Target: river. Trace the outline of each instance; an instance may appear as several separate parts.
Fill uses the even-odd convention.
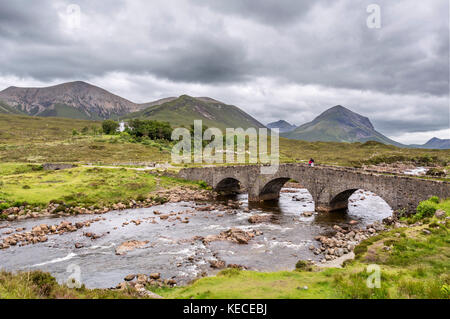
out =
[[[211,268],[209,261],[219,258],[229,264],[241,264],[252,270],[267,271],[292,270],[299,259],[310,259],[318,261],[323,257],[314,255],[308,247],[319,244],[314,240],[315,236],[329,233],[334,225],[357,219],[362,226],[384,218],[392,214],[390,207],[379,197],[369,192],[357,191],[350,199],[348,212],[315,214],[310,217],[301,216],[304,211],[314,211],[314,204],[310,195],[306,189],[284,188],[278,202],[267,203],[248,206],[246,193],[238,195],[235,199],[242,202],[240,208],[232,211],[219,209],[211,212],[196,210],[202,205],[192,202],[168,203],[148,208],[132,209],[110,212],[100,216],[105,219],[94,223],[88,228],[61,235],[49,235],[48,242],[0,250],[0,268],[6,270],[39,270],[47,271],[54,275],[60,283],[65,282],[75,267],[80,270],[80,281],[89,288],[107,288],[116,286],[128,274],[160,272],[163,278],[174,278],[178,284],[184,284],[201,275],[213,275],[217,270]],[[195,236],[215,235],[232,227],[262,231],[262,235],[256,237],[243,245],[227,241],[212,242],[206,245],[200,240],[190,240]],[[0,230],[1,239],[7,231],[23,227],[28,231],[35,225],[44,224],[54,225],[65,219],[73,223],[93,219],[88,214],[70,217],[31,219],[14,222],[1,222],[0,226],[11,225]],[[115,249],[126,240],[150,241],[144,248],[131,251],[124,255],[115,255]],[[163,213],[192,211],[189,215],[189,224],[178,221],[161,220],[154,215],[155,210]],[[270,222],[251,224],[247,220],[252,215],[266,213],[272,215]],[[94,240],[84,236],[82,232],[91,232],[104,235]],[[138,219],[142,221],[140,225],[123,223]],[[74,243],[84,244],[83,248],[76,249]],[[218,206],[220,201],[211,203]]]

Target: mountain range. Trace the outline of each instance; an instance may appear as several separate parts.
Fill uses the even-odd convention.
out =
[[[96,86],[80,81],[75,81],[48,87],[38,88],[21,88],[12,86],[0,92],[0,113],[15,114],[49,117],[63,117],[80,119],[99,120],[111,118],[115,119],[148,118],[163,121],[167,121],[174,126],[182,126],[189,127],[194,120],[201,119],[206,126],[223,129],[229,127],[235,128],[240,127],[245,129],[250,127],[261,128],[266,127],[257,120],[236,106],[227,104],[208,97],[192,97],[184,94],[179,97],[169,97],[146,103],[135,103]],[[434,138],[423,145],[404,145],[385,136],[376,130],[368,118],[358,114],[338,104],[327,110],[310,122],[297,127],[283,120],[267,124],[268,128],[279,128],[282,137],[310,141],[357,142],[375,141],[401,147],[450,149],[450,139],[442,139]]]
[[[284,120],[279,120],[279,121],[268,123],[266,126],[271,129],[278,128],[280,133],[284,133],[294,131],[292,130],[296,129],[296,126],[291,124]]]
[[[409,147],[421,148],[432,149],[450,149],[450,139],[441,139],[434,137],[433,138],[429,140],[429,141],[422,145],[412,144],[414,145],[409,145]]]

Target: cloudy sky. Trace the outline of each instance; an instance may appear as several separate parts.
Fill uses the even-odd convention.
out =
[[[135,102],[147,102],[164,97],[185,94],[211,97],[240,107],[264,123],[282,119],[298,125],[311,120],[327,108],[340,104],[370,118],[379,131],[403,143],[425,143],[430,137],[450,138],[449,81],[449,0],[416,1],[412,0],[213,0],[91,1],[86,0],[58,1],[18,1],[0,0],[0,90],[10,86],[45,86],[73,80],[83,80],[101,87]],[[368,28],[367,19],[373,12],[366,12],[369,4],[380,5],[381,28]]]

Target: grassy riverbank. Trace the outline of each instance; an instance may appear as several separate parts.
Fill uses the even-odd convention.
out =
[[[184,186],[199,187],[196,183],[163,176],[158,176],[149,172],[123,168],[115,169],[111,168],[83,167],[76,167],[71,169],[54,171],[44,171],[40,165],[30,164],[0,163],[0,208],[7,208],[7,206],[20,206],[24,203],[33,206],[46,206],[50,201],[63,202],[69,205],[86,206],[96,206],[100,207],[127,200],[144,198],[151,192],[176,186]]]
[[[138,143],[132,139],[115,136],[101,135],[101,122],[56,118],[45,118],[0,114],[0,162],[16,162],[33,163],[56,162],[112,164],[117,163],[170,162],[171,142],[145,140]],[[280,162],[293,162],[306,161],[313,157],[317,163],[347,166],[358,166],[362,164],[375,164],[383,162],[413,161],[423,165],[430,164],[444,165],[450,161],[450,150],[405,149],[373,142],[359,143],[309,142],[280,138]]]
[[[8,272],[0,271],[0,299],[87,299],[128,299],[140,297],[136,292],[132,290],[116,291],[104,289],[87,289],[83,287],[78,289],[71,289],[64,285],[59,285],[54,278],[50,274],[39,271],[27,272],[22,272],[14,274]]]
[[[363,242],[355,249],[356,259],[346,263],[345,267],[341,269],[336,268],[288,271],[267,273],[232,269],[226,269],[214,277],[203,278],[186,287],[157,289],[153,292],[169,298],[326,298],[450,298],[450,220],[444,221],[433,217],[422,220],[423,225],[395,229],[382,233]],[[381,288],[368,288],[366,283],[369,275],[368,266],[373,264],[378,265],[381,271]],[[450,200],[432,204],[438,209],[444,209],[450,217]]]

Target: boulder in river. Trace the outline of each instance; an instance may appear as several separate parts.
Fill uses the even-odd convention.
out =
[[[272,215],[268,214],[257,214],[259,215],[254,215],[249,218],[248,220],[249,222],[254,224],[257,223],[269,222],[271,219]]]
[[[234,242],[241,244],[247,244],[249,243],[247,242],[256,236],[263,234],[259,231],[253,230],[246,231],[238,228],[232,228],[230,229],[222,232],[218,235],[209,235],[204,238],[203,241],[206,244],[210,243],[209,242],[221,240],[226,240]]]
[[[123,255],[127,253],[129,251],[131,251],[135,249],[144,247],[145,245],[149,243],[149,241],[144,241],[130,240],[132,241],[127,241],[123,243],[118,247],[117,247],[115,252],[117,256],[118,255]]]

